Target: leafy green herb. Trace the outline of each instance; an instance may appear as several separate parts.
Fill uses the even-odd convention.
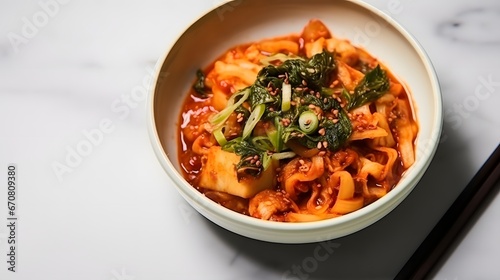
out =
[[[380,68],[380,65],[377,65],[373,70],[369,71],[359,83],[354,90],[354,92],[351,96],[347,91],[344,91],[343,95],[348,101],[346,110],[350,110],[359,107],[365,104],[373,101],[377,99],[386,93],[389,89],[389,80],[387,76],[385,71]]]
[[[252,144],[258,149],[264,151],[271,151],[273,150],[273,146],[271,141],[269,137],[267,136],[256,136],[251,139]]]
[[[318,143],[321,143],[321,146],[330,150],[334,151],[342,147],[346,143],[352,132],[352,126],[349,118],[338,102],[333,99],[333,109],[338,110],[338,118],[334,120],[323,118],[319,125],[319,129],[323,131],[309,134],[301,129],[299,125],[291,125],[285,129],[284,138],[285,143],[293,139],[302,145],[310,149],[318,147]]]
[[[309,84],[313,84],[316,88],[314,88],[318,90],[322,87],[326,85],[330,77],[331,73],[336,67],[333,54],[326,51],[322,51],[324,52],[314,55],[308,62],[305,70],[310,74],[307,78],[308,85],[310,88]]]
[[[271,93],[263,86],[257,84],[253,84],[250,88],[249,102],[253,111],[257,105],[264,104],[269,105],[266,107],[275,107],[279,105],[281,101],[280,102],[280,97],[277,95],[271,95]]]
[[[238,181],[242,178],[247,175],[258,177],[264,169],[264,159],[268,160],[266,151],[258,148],[252,143],[239,137],[232,140],[226,143],[222,148],[223,150],[235,153],[241,157],[241,159],[235,167],[237,174]]]
[[[343,146],[346,142],[350,136],[352,132],[352,126],[349,118],[344,110],[339,110],[338,122],[334,123],[333,121],[329,120],[325,121],[322,125],[325,129],[325,134],[324,136],[325,140],[328,144],[328,149],[335,151]]]
[[[195,84],[194,82],[193,89],[194,89],[196,93],[200,94],[202,97],[206,97],[207,93],[205,83],[205,76],[202,70],[200,68],[198,71],[197,69],[196,76],[197,78]]]
[[[291,59],[284,61],[280,66],[269,65],[263,68],[259,73],[256,82],[264,87],[270,84],[276,88],[281,88],[281,84],[283,81],[280,77],[286,73],[289,83],[294,87],[301,85],[305,80],[307,87],[318,90],[327,83],[331,73],[335,70],[336,67],[333,54],[326,51],[324,51],[315,55],[309,60],[297,59]]]

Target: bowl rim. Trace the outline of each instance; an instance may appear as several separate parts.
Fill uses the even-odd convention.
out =
[[[298,223],[289,223],[261,220],[235,212],[224,207],[206,197],[188,183],[176,169],[163,148],[157,131],[155,115],[155,99],[157,95],[157,87],[162,68],[172,49],[179,41],[193,26],[211,13],[224,6],[240,0],[231,0],[212,8],[208,8],[183,29],[178,34],[170,43],[156,62],[154,73],[149,85],[148,92],[149,96],[147,104],[147,124],[150,141],[157,158],[181,195],[193,207],[205,217],[231,231],[244,236],[264,241],[284,243],[307,243],[328,240],[345,236],[358,231],[378,221],[399,205],[402,200],[410,194],[424,174],[430,164],[438,146],[443,124],[442,94],[437,74],[428,55],[415,37],[398,22],[383,11],[369,4],[359,0],[343,0],[359,6],[384,20],[400,34],[411,46],[418,55],[420,61],[423,65],[429,82],[432,88],[432,94],[434,106],[432,125],[431,129],[432,135],[427,143],[416,143],[416,151],[420,144],[425,144],[423,153],[408,170],[406,170],[397,186],[385,195],[372,203],[346,215],[324,220]],[[266,237],[225,227],[220,224],[237,223],[241,226],[264,231],[271,230],[275,233],[312,231],[349,225],[349,229],[324,237],[319,236],[304,238],[283,237],[270,235]],[[223,220],[214,221],[212,214]],[[353,221],[358,221],[356,225],[348,224]],[[367,226],[366,221],[371,221]]]

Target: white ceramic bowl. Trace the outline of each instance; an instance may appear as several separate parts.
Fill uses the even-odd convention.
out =
[[[228,230],[247,237],[265,241],[284,243],[308,243],[338,238],[358,231],[374,223],[390,212],[411,192],[425,172],[434,154],[441,131],[442,119],[441,93],[434,70],[427,56],[414,38],[388,15],[361,1],[297,0],[275,1],[255,0],[240,0],[226,3],[210,11],[188,27],[158,62],[155,77],[151,87],[148,106],[149,116],[149,132],[152,144],[159,161],[172,180],[174,185],[187,202],[208,219]],[[285,223],[265,221],[242,215],[227,209],[210,200],[186,182],[182,175],[178,159],[178,124],[181,105],[193,81],[195,70],[205,67],[226,50],[238,44],[299,32],[311,18],[321,19],[336,37],[349,39],[353,43],[364,48],[383,63],[407,85],[413,99],[420,128],[416,143],[416,162],[405,173],[396,187],[386,195],[368,206],[344,216],[322,221],[302,223]]]

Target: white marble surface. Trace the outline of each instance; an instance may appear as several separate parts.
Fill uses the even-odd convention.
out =
[[[427,51],[437,71],[442,87],[445,113],[444,136],[433,162],[423,180],[407,200],[388,216],[366,230],[328,243],[300,245],[283,245],[260,242],[234,235],[210,223],[187,205],[173,188],[152,152],[146,130],[145,96],[141,93],[159,56],[187,25],[208,10],[220,4],[220,0],[146,1],[94,1],[68,0],[0,1],[0,279],[283,279],[392,279],[419,244],[500,141],[500,30],[500,3],[493,0],[461,1],[399,0],[366,1],[391,15],[412,33]],[[498,218],[500,200],[498,194],[451,255],[434,274],[435,279],[499,279],[500,242]],[[7,225],[7,166],[13,163],[18,167],[16,273],[7,270],[9,231]],[[74,155],[78,148],[84,155]]]

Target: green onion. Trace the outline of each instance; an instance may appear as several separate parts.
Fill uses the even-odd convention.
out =
[[[283,83],[282,86],[282,104],[281,108],[283,112],[290,110],[291,102],[291,94],[292,96],[291,89],[291,84]]]
[[[266,136],[257,136],[251,138],[252,144],[257,148],[261,150],[269,151],[273,150],[273,146],[270,139]]]
[[[315,132],[318,127],[319,121],[315,113],[311,111],[304,111],[299,117],[299,121],[298,119],[300,130],[306,134],[310,134],[314,132]]]
[[[322,87],[321,90],[321,92],[323,95],[330,96],[334,95],[335,92],[334,89],[325,87]]]
[[[267,170],[267,169],[270,165],[273,159],[273,158],[266,153],[263,153],[261,156],[263,170]]]
[[[283,149],[284,144],[283,142],[283,138],[284,128],[281,122],[280,123],[280,118],[276,117],[274,120],[274,126],[275,124],[277,134],[275,142],[275,148],[276,152],[281,152]]]
[[[235,147],[236,147],[241,144],[242,140],[241,137],[237,137],[227,142],[225,145],[221,146],[222,150],[230,152],[235,153]]]
[[[266,132],[267,137],[272,145],[273,147],[274,148],[270,151],[278,151],[279,139],[280,137],[277,130],[275,129],[267,129]]]
[[[244,102],[246,101],[249,96],[250,92],[250,88],[245,88],[245,89],[236,93],[232,95],[228,101],[228,103],[224,109],[211,117],[209,120],[213,127],[220,127],[229,117],[234,111],[237,108]],[[234,102],[235,98],[241,95],[243,96],[235,103]]]
[[[280,152],[283,148],[283,141],[282,137],[283,133],[283,126],[280,122],[280,118],[279,117],[275,117],[274,122],[274,126],[271,125],[266,131],[266,134],[268,139],[272,145],[273,149],[268,149],[268,150],[276,152]]]
[[[243,130],[242,139],[246,139],[252,132],[254,128],[258,122],[261,118],[265,110],[265,104],[258,104],[251,113],[247,121]]]
[[[293,158],[296,154],[294,152],[290,151],[287,152],[275,153],[272,155],[272,159],[277,160],[285,159],[289,158]]]
[[[346,100],[346,104],[348,104],[348,106],[353,102],[354,96],[349,93],[345,88],[343,88],[342,93],[341,93],[343,98]],[[347,110],[349,109],[348,107]]]
[[[213,131],[213,134],[216,140],[220,146],[224,146],[227,142],[227,140],[224,135],[222,131],[222,126],[221,128],[217,128],[217,129]]]

